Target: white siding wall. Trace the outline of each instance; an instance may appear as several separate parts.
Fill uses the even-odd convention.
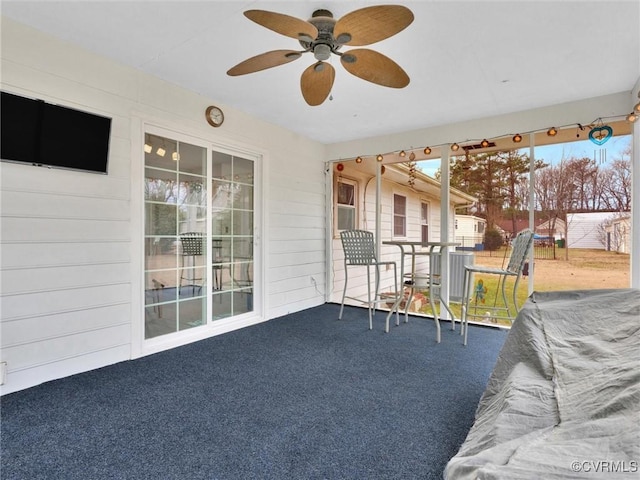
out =
[[[383,178],[381,192],[381,241],[392,240],[421,240],[421,202],[429,202],[429,232],[430,240],[435,241],[440,239],[440,200],[418,194],[408,188],[386,182]],[[371,231],[375,233],[375,179],[345,170],[344,177],[359,181],[359,222],[357,228]],[[333,241],[333,266],[332,270],[333,278],[330,301],[340,303],[344,286],[344,257],[340,239],[336,237]],[[392,232],[393,202],[393,194],[403,195],[407,197],[407,236],[402,238],[394,237]],[[347,295],[352,296],[366,298],[367,277],[365,267],[349,267],[349,281]],[[385,261],[396,261],[399,275],[400,265],[400,249],[396,246],[387,246],[383,245],[378,259]],[[394,283],[392,269],[382,271],[381,282],[381,291],[391,291]],[[424,263],[423,269],[428,267],[428,257],[418,259],[418,264]],[[358,302],[347,300],[347,304],[358,305]],[[453,230],[453,220],[449,222]],[[450,217],[454,211],[450,208]]]
[[[570,214],[567,216],[568,220],[568,228],[567,239],[569,248],[605,249],[605,245],[598,239],[598,226],[603,222],[612,217],[612,213],[593,212],[595,213],[588,213]]]
[[[249,149],[262,155],[264,231],[258,240],[264,252],[264,305],[260,321],[323,303],[325,268],[325,214],[324,171],[325,147],[226,107],[226,121],[222,129],[210,129],[204,120],[204,108],[216,101],[176,87],[2,18],[2,90],[113,117],[108,175],[102,175],[1,163],[1,245],[1,342],[0,361],[7,362],[8,374],[1,393],[8,393],[46,381],[122,361],[146,353],[142,336],[142,153],[142,126],[144,121],[221,145]],[[211,335],[215,330],[198,329],[188,341]],[[310,275],[316,279],[317,289],[310,280]]]

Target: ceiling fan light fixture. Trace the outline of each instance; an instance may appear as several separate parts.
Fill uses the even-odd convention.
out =
[[[335,40],[338,44],[342,45],[348,43],[352,38],[351,34],[345,32],[338,35]]]
[[[331,54],[331,48],[328,44],[320,44],[316,45],[313,50],[314,56],[317,60],[322,61],[328,60],[330,58]]]
[[[352,64],[356,62],[357,58],[352,54],[346,53],[341,56],[341,60],[346,63],[348,64]]]

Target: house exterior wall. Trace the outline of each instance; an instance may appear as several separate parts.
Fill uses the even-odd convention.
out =
[[[484,240],[484,232],[486,229],[486,220],[479,217],[468,215],[455,215],[455,241],[462,244],[461,245],[463,249],[473,248],[478,244],[482,244]]]
[[[607,236],[607,245],[604,247],[608,250],[628,254],[632,251],[630,250],[631,232],[631,226],[630,217],[613,219],[605,228],[605,233]]]
[[[609,212],[593,212],[591,213],[585,213],[567,214],[567,220],[568,224],[567,243],[569,248],[601,249],[605,250],[605,246],[599,237],[598,229],[601,224],[613,215]]]
[[[2,90],[111,117],[112,121],[108,176],[0,162],[1,238],[1,361],[6,363],[6,380],[0,392],[5,394],[51,380],[151,353],[143,339],[143,159],[142,150],[144,125],[154,125],[218,145],[259,154],[262,177],[261,203],[264,214],[256,238],[262,261],[263,300],[255,315],[242,325],[211,326],[194,329],[179,341],[155,347],[157,351],[324,303],[326,260],[324,146],[221,105],[227,115],[224,126],[214,130],[205,123],[204,112],[207,105],[220,103],[140,73],[2,17]],[[308,280],[311,274],[317,280],[317,287]]]
[[[440,199],[385,180],[384,175],[381,184],[381,241],[392,240],[420,240],[422,231],[421,214],[421,203],[429,203],[429,240],[440,240]],[[358,181],[358,194],[359,207],[357,228],[376,233],[375,208],[376,203],[375,178],[358,173],[355,169],[346,169],[341,173],[344,178]],[[329,301],[341,303],[345,277],[344,266],[344,256],[339,234],[334,233],[332,243],[332,279]],[[404,195],[407,199],[407,235],[403,237],[393,236],[393,194]],[[348,296],[366,298],[367,293],[367,276],[365,267],[349,267]],[[395,246],[382,245],[378,259],[382,261],[395,261],[400,274],[400,249]],[[392,269],[386,269],[381,272],[381,291],[393,291],[394,282]],[[428,257],[417,258],[417,271],[428,269]],[[454,210],[450,206],[449,211],[451,230],[450,235],[453,235],[453,220]],[[360,305],[357,301],[347,300],[345,304]]]

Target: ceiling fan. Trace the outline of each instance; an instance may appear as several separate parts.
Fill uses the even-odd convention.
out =
[[[348,72],[360,78],[379,85],[395,88],[403,88],[409,84],[410,78],[399,65],[389,58],[373,50],[362,48],[351,49],[345,52],[339,50],[344,46],[364,46],[386,39],[400,32],[413,22],[414,16],[407,7],[395,5],[383,5],[367,7],[350,12],[336,21],[329,10],[316,10],[308,21],[283,14],[261,10],[250,10],[243,12],[246,17],[262,26],[281,34],[298,40],[304,50],[274,50],[250,58],[236,65],[226,73],[232,77],[252,73],[288,63],[301,57],[303,53],[312,52],[317,61],[302,72],[301,83],[302,96],[309,105],[314,106],[322,104],[329,95],[333,86],[335,75],[334,67],[326,61],[334,54],[340,57],[341,63]]]

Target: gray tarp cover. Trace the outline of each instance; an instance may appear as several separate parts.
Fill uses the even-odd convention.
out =
[[[624,289],[534,293],[528,300],[515,321],[502,349],[476,412],[475,422],[457,455],[450,460],[445,471],[446,479],[506,479],[513,480],[583,478],[640,479],[640,290]]]

